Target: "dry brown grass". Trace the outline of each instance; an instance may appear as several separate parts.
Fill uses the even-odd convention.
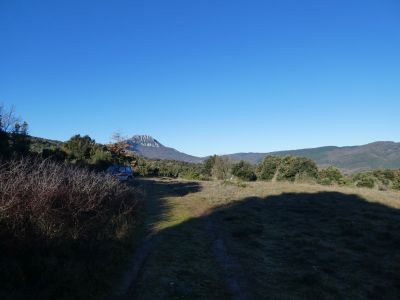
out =
[[[237,182],[211,181],[209,182],[199,182],[202,188],[201,196],[209,202],[212,206],[229,203],[233,201],[241,200],[247,197],[266,197],[272,195],[278,195],[284,193],[304,193],[335,192],[352,195],[357,195],[368,201],[383,204],[395,208],[400,208],[400,191],[391,190],[387,191],[380,191],[375,189],[351,187],[329,186],[315,184],[282,182],[266,182],[260,181],[243,183]],[[201,195],[193,194],[193,198]]]
[[[24,158],[19,160],[6,161],[0,164],[0,237],[2,241],[0,248],[1,253],[0,262],[2,266],[0,277],[4,287],[0,289],[0,298],[17,299],[27,297],[31,299],[62,299],[95,298],[107,285],[124,255],[129,254],[130,237],[135,223],[139,200],[138,193],[133,187],[120,183],[109,175],[50,161]]]
[[[59,237],[77,239],[89,239],[109,234],[108,230],[110,225],[119,223],[135,209],[136,201],[132,189],[120,184],[117,180],[103,173],[97,173],[46,160],[21,159],[2,163],[0,167],[0,222],[13,232],[15,236],[33,231],[49,239]]]

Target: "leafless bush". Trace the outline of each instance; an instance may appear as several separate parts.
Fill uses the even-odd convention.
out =
[[[10,133],[14,128],[16,123],[20,122],[20,118],[17,117],[15,113],[15,107],[7,108],[2,104],[0,104],[0,131],[2,131]]]
[[[130,187],[120,184],[117,180],[106,174],[93,172],[88,170],[50,161],[24,158],[0,163],[0,226],[16,238],[25,240],[32,236],[39,236],[49,240],[56,238],[65,239],[82,240],[111,238],[116,236],[118,230],[124,223],[132,221],[137,202],[136,192]]]

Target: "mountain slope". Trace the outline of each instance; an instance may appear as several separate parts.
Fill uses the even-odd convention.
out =
[[[149,158],[158,159],[175,160],[189,162],[194,163],[198,163],[202,161],[202,158],[197,157],[193,156],[177,151],[177,150],[163,145],[155,139],[150,136],[146,135],[136,135],[126,141],[129,145],[128,150],[136,153],[142,156]]]
[[[301,156],[309,158],[313,160],[321,167],[334,166],[339,168],[344,171],[353,172],[381,168],[400,168],[400,143],[390,142],[375,142],[369,144],[358,146],[350,146],[342,147],[330,146],[314,148],[294,150],[260,153],[239,153],[224,155],[235,161],[244,160],[254,164],[259,163],[266,155],[287,156],[285,155]],[[160,142],[148,135],[136,135],[126,141],[129,145],[129,150],[149,158],[176,160],[197,163],[202,161],[206,158],[195,157],[178,151],[172,148],[164,146]]]
[[[254,163],[258,163],[262,160],[264,156],[268,155],[287,156],[285,155],[303,156],[314,160],[319,167],[334,166],[344,170],[353,172],[379,168],[400,168],[400,143],[390,142],[376,142],[359,146],[353,146],[339,147],[331,146],[315,148],[264,153],[241,153],[226,155],[233,160],[245,160]]]

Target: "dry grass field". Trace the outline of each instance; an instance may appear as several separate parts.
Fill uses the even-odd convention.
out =
[[[255,182],[246,184],[219,181],[203,182],[146,179],[139,183],[148,191],[147,202],[149,216],[146,225],[155,238],[154,246],[149,250],[138,277],[133,282],[127,299],[222,299],[399,299],[400,292],[400,193],[365,189],[355,189],[303,184]]]

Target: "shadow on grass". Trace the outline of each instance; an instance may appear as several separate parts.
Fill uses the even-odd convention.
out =
[[[201,191],[201,185],[197,182],[188,182],[177,181],[170,179],[161,181],[155,179],[141,178],[134,183],[145,191],[145,201],[141,219],[142,223],[136,231],[136,249],[134,253],[127,264],[127,267],[120,282],[117,286],[105,299],[123,299],[128,292],[130,288],[135,288],[135,284],[145,261],[149,255],[159,243],[162,237],[156,225],[169,219],[169,213],[172,208],[167,200],[170,197],[182,197],[190,193],[195,193]]]
[[[263,198],[247,198],[219,208],[213,213],[218,221],[218,227],[226,238],[227,248],[232,249],[232,253],[241,263],[251,284],[251,288],[258,299],[266,295],[270,298],[343,298],[360,299],[373,298],[398,299],[400,295],[400,214],[398,210],[379,204],[369,202],[355,195],[350,195],[334,192],[321,192],[319,193],[290,193]]]
[[[155,247],[149,241],[149,248],[145,252],[141,262],[136,267],[136,274],[126,276],[125,289],[132,287],[124,299],[362,299],[400,299],[400,211],[377,203],[372,203],[358,196],[332,192],[314,193],[287,193],[263,198],[251,197],[235,200],[226,205],[215,208],[206,215],[191,218],[184,222],[157,232],[153,236],[160,241]],[[131,241],[104,241],[100,247],[64,241],[46,249],[31,247],[23,250],[2,245],[0,299],[98,299],[104,290],[111,290],[115,283],[114,278],[133,250]],[[169,209],[167,197],[180,197],[201,191],[201,185],[195,182],[167,181],[140,179],[137,184],[146,191],[146,227],[152,230],[152,225],[166,219]]]
[[[216,208],[207,215],[190,220],[160,232],[164,239],[146,264],[144,272],[139,279],[134,296],[139,299],[240,299],[400,299],[400,211],[377,203],[371,203],[358,196],[332,192],[320,192],[318,193],[289,193],[263,198],[250,197]],[[215,253],[219,249],[223,254]],[[214,246],[223,243],[222,247]]]
[[[0,227],[0,236],[2,240],[0,247],[1,254],[0,261],[0,299],[99,299],[105,292],[115,288],[116,280],[120,275],[122,269],[129,262],[129,258],[135,250],[132,240],[136,237],[138,227],[125,239],[103,239],[96,241],[83,241],[68,239],[55,239],[50,241],[38,236],[31,236],[28,244],[26,240],[18,241],[5,235]],[[143,179],[132,184],[150,193],[153,200],[148,203],[141,203],[140,207],[150,206],[149,210],[154,222],[160,221],[168,208],[162,201],[160,197],[175,196],[183,196],[188,193],[195,192],[200,190],[199,184],[191,182],[184,183],[171,181],[167,183],[155,180]],[[144,217],[142,215],[138,215],[134,218]]]
[[[196,193],[201,191],[201,186],[198,182],[190,181],[178,181],[171,179],[161,181],[149,178],[142,178],[136,181],[136,184],[144,190],[146,194],[145,198],[146,198],[145,206],[148,230],[152,230],[154,229],[152,225],[164,221],[168,218],[168,213],[171,208],[166,200],[169,197],[183,197],[191,193]]]

